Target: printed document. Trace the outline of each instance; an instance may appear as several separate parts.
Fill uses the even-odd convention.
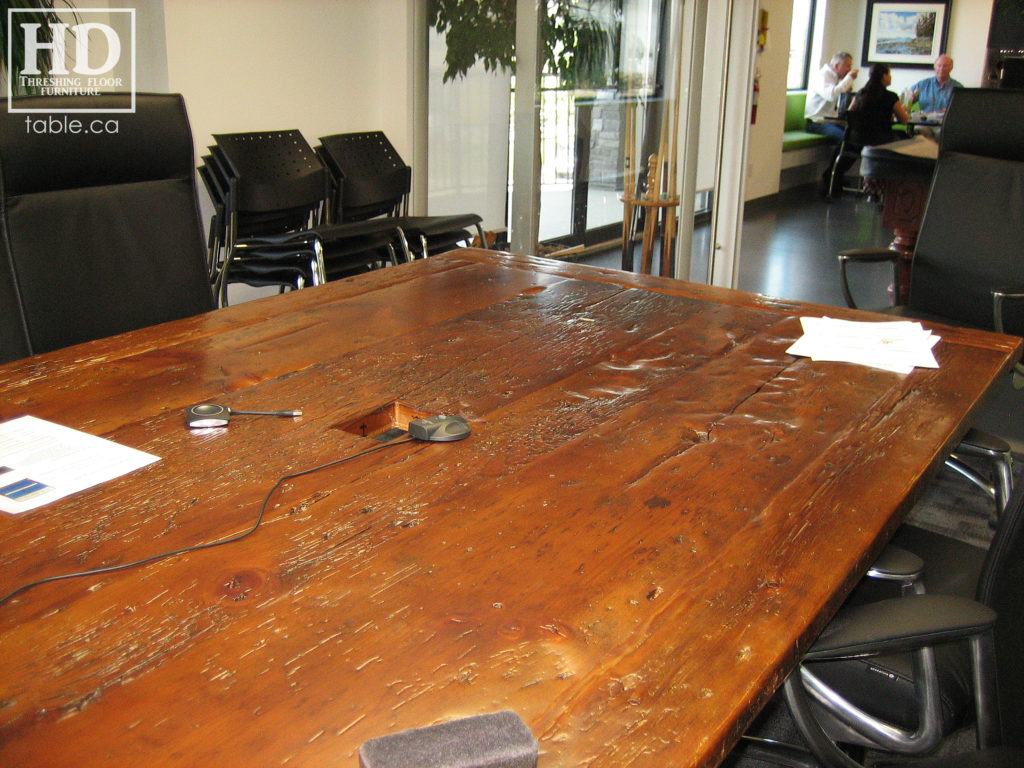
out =
[[[25,416],[0,423],[0,511],[12,514],[23,513],[120,476],[159,460],[158,457],[82,432],[30,416]]]

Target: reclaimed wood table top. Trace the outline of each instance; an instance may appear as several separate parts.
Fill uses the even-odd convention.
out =
[[[866,569],[967,427],[993,381],[1020,355],[1019,340],[984,332],[944,329],[935,353],[942,367],[904,375],[789,356],[801,315],[872,316],[653,277],[469,249],[0,366],[0,419],[30,414],[158,455],[161,461],[22,516],[0,515],[0,594],[36,579],[123,563],[248,530],[276,479],[380,445],[350,430],[363,416],[397,403],[420,412],[461,414],[473,433],[460,443],[399,443],[282,484],[255,533],[234,543],[163,559],[132,569],[36,586],[0,605],[0,764],[11,766],[356,766],[359,744],[384,734],[508,708],[519,714],[539,741],[541,766],[708,766],[717,764]],[[236,417],[227,428],[189,431],[182,409],[202,401],[255,410],[302,408],[302,418]]]

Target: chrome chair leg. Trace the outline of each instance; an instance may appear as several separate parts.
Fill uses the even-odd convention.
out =
[[[410,252],[406,235],[401,227],[395,227],[396,236],[402,251],[403,258],[405,263],[411,262],[413,258]],[[392,265],[397,267],[397,262],[394,249],[389,246],[391,250],[390,254]]]
[[[997,516],[1001,514],[1012,491],[1013,483],[1012,469],[1013,459],[1009,445],[1000,438],[972,428],[945,464],[961,474],[987,493],[993,500]],[[971,457],[983,460],[992,466],[992,480],[986,480],[964,462],[964,457]]]
[[[836,178],[839,171],[839,165],[847,144],[845,136],[839,146],[836,156],[835,156],[829,176],[828,188],[826,191],[826,199],[831,202],[834,197],[834,190],[836,190]]]

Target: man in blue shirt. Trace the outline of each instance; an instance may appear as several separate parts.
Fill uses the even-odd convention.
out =
[[[930,113],[943,112],[948,108],[953,89],[963,87],[962,83],[950,77],[954,61],[948,56],[943,54],[937,58],[934,65],[935,75],[920,81],[911,87],[910,103],[919,102],[921,112]]]

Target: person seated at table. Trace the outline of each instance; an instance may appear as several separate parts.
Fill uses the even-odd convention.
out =
[[[893,129],[894,121],[904,124],[908,123],[909,115],[896,93],[888,89],[892,79],[889,66],[881,63],[871,64],[867,83],[855,96],[850,106],[847,116],[850,128],[849,144],[857,147],[872,146],[893,141],[898,137]]]
[[[854,81],[858,74],[858,70],[852,68],[852,55],[843,50],[835,54],[830,61],[826,63],[815,74],[810,82],[805,102],[805,119],[807,132],[823,135],[832,139],[837,145],[843,138],[844,128],[836,122],[839,116],[838,102],[841,94],[848,93],[852,90]]]
[[[805,102],[805,122],[807,132],[825,136],[833,141],[834,150],[829,163],[821,178],[821,192],[827,197],[832,168],[838,157],[840,178],[853,161],[840,154],[841,143],[846,129],[839,118],[839,102],[842,95],[850,93],[859,70],[852,68],[852,55],[845,51],[839,51],[815,73],[810,82]]]
[[[925,113],[944,113],[948,107],[954,89],[964,87],[962,83],[950,77],[953,66],[953,60],[947,55],[943,54],[938,57],[934,64],[935,75],[924,79],[911,86],[906,102],[909,106],[917,102],[921,111]]]

